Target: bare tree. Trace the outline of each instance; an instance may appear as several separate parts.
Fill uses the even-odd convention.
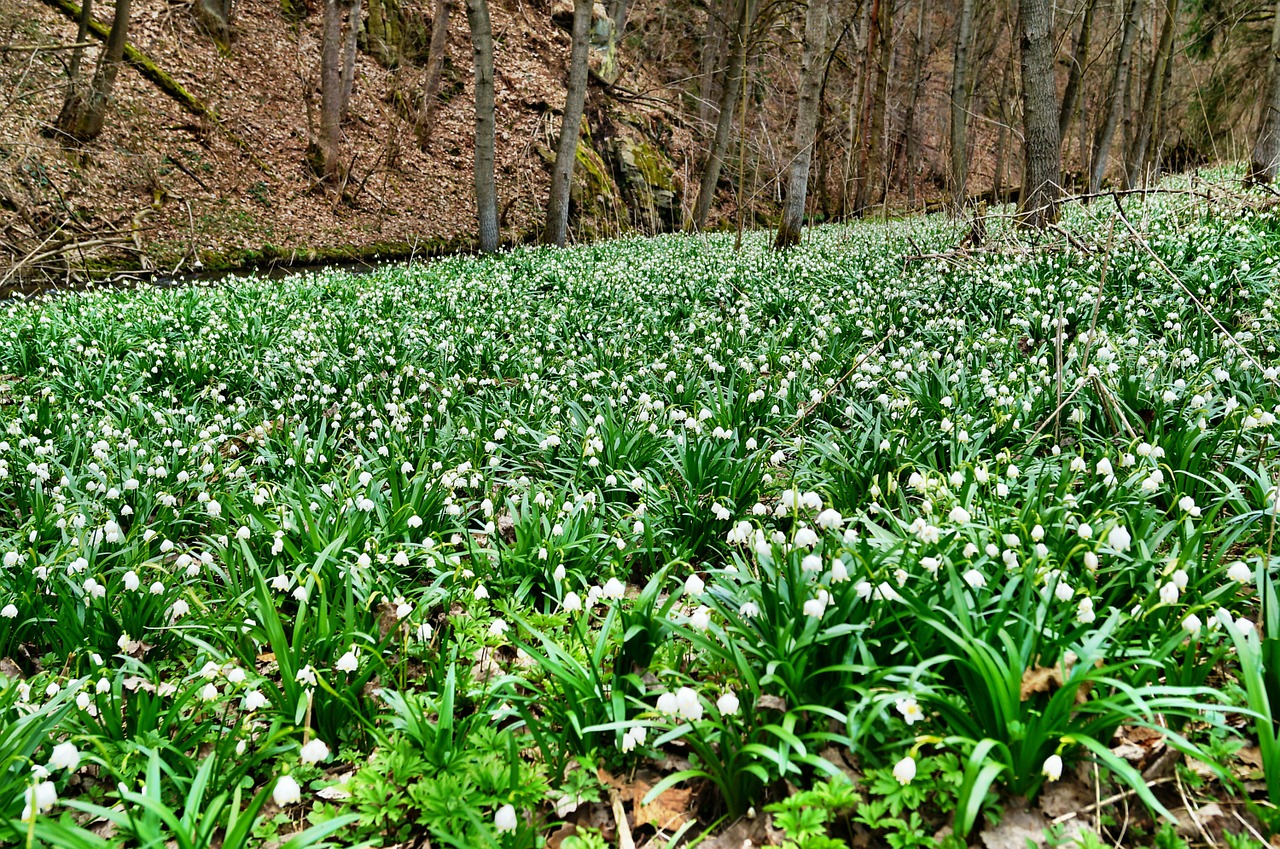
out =
[[[424,151],[427,147],[434,127],[438,105],[438,95],[447,48],[448,24],[457,0],[436,0],[432,20],[432,33],[428,53],[424,89],[415,129],[419,145]]]
[[[98,60],[92,81],[86,87],[80,79],[78,55],[73,57],[73,71],[60,113],[55,122],[56,131],[71,140],[82,143],[96,139],[103,130],[115,80],[122,62],[127,41],[130,16],[130,0],[116,0],[112,25],[104,48]],[[89,16],[87,1],[82,11],[81,30],[87,31]],[[78,43],[84,43],[83,35]]]
[[[197,21],[209,34],[217,45],[225,50],[230,48],[232,0],[196,0],[192,7],[193,13]]]
[[[574,11],[568,84],[557,152],[553,168],[546,223],[542,237],[542,243],[563,247],[566,242],[572,177],[576,158],[588,81],[588,57],[593,0],[574,0]]]
[[[703,170],[691,225],[693,229],[701,229],[705,227],[729,144],[738,96],[743,80],[756,4],[756,0],[739,0],[739,19],[732,35],[733,45],[720,94],[719,110],[715,133],[711,142]]]
[[[1082,99],[1084,74],[1087,67],[1092,41],[1093,25],[1098,0],[1087,0],[1074,46],[1058,122],[1060,139],[1065,141]]]
[[[346,0],[347,21],[344,39],[340,80],[341,90],[340,117],[344,123],[348,118],[350,98],[353,89],[357,43],[360,26],[362,0]]]
[[[1108,168],[1111,145],[1124,107],[1124,101],[1128,88],[1133,49],[1140,28],[1143,0],[1130,0],[1127,13],[1122,24],[1121,37],[1108,96],[1103,121],[1094,140],[1091,170],[1089,180],[1089,191],[1093,193],[1098,191]]]
[[[1058,105],[1056,99],[1054,72],[1054,48],[1050,11],[1050,0],[1019,0],[1021,70],[1022,74],[1025,167],[1020,220],[1028,226],[1043,228],[1056,221],[1061,178],[1060,139],[1058,133]]]
[[[878,50],[870,69],[874,83],[872,87],[862,152],[862,167],[855,200],[855,211],[861,213],[883,201],[887,190],[886,157],[886,127],[890,80],[893,58],[893,0],[876,0],[873,18],[876,22],[874,28]]]
[[[1179,0],[1165,0],[1164,18],[1158,46],[1148,74],[1135,135],[1127,157],[1126,186],[1130,188],[1145,182],[1154,135],[1163,115],[1166,83],[1174,57],[1173,46]]]
[[[1250,162],[1246,184],[1270,184],[1277,179],[1277,172],[1280,167],[1280,2],[1276,3],[1271,44],[1267,89],[1262,105],[1258,131]]]
[[[787,178],[787,194],[780,224],[775,241],[775,248],[783,249],[795,246],[799,243],[804,220],[807,196],[807,186],[817,124],[823,55],[825,51],[828,13],[825,0],[809,0],[805,16],[799,100],[793,139],[793,151]]]
[[[857,166],[854,176],[854,188],[853,211],[860,214],[866,205],[867,185],[871,163],[871,146],[876,143],[872,130],[877,103],[880,76],[877,72],[880,50],[881,25],[883,21],[882,6],[888,0],[871,0],[867,17],[867,36],[865,40],[862,77],[862,89],[859,96],[860,110],[857,134]]]
[[[972,26],[975,0],[962,0],[957,20],[950,100],[950,186],[953,206],[957,210],[963,208],[967,194],[968,160],[968,143],[967,126],[971,88],[968,77],[968,57],[972,40]]]
[[[927,61],[929,51],[926,45],[927,0],[918,0],[918,13],[914,37],[910,93],[904,120],[904,169],[908,206],[914,209],[916,205],[916,195],[915,176],[919,160],[920,134],[916,132],[915,119],[917,108],[924,86],[924,68]]]
[[[467,15],[473,49],[475,101],[475,147],[474,178],[479,230],[479,249],[486,253],[496,251],[499,244],[499,230],[496,187],[494,172],[495,150],[495,104],[493,42],[487,0],[466,0]]]
[[[320,127],[318,136],[311,141],[311,152],[314,168],[320,176],[332,184],[340,184],[345,178],[345,167],[341,154],[342,81],[341,49],[344,6],[341,0],[324,0],[322,27],[320,68],[321,91]]]

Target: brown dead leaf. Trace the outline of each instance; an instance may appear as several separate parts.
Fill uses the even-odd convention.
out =
[[[756,708],[759,710],[777,710],[785,713],[786,709],[786,702],[780,697],[766,694],[761,696],[756,702]]]
[[[641,801],[651,788],[646,788],[635,800],[633,818],[636,827],[646,824],[652,824],[660,830],[675,831],[682,827],[688,820],[689,806],[693,790],[686,788],[669,788],[647,805]]]
[[[1021,700],[1025,701],[1035,694],[1040,693],[1050,693],[1062,687],[1064,682],[1062,669],[1058,667],[1051,667],[1035,666],[1024,671],[1021,683]]]

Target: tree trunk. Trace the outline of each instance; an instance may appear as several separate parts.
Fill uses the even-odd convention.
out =
[[[826,0],[809,0],[805,20],[799,97],[793,143],[793,155],[788,172],[787,192],[782,218],[775,241],[775,249],[791,248],[799,243],[804,221],[807,193],[807,187],[817,120],[819,87],[821,82],[822,60],[826,45],[827,15]]]
[[[1003,202],[1004,185],[1010,128],[1013,118],[1008,105],[1011,99],[1011,90],[1014,73],[1013,57],[1011,53],[1002,76],[1000,99],[1001,120],[998,135],[992,189],[992,202],[998,204]]]
[[[726,5],[735,0],[715,0],[707,3],[707,22],[701,45],[699,87],[698,117],[700,127],[709,123],[712,109],[717,101],[716,83],[720,77],[717,71],[717,64],[721,56],[725,30],[724,14],[726,13]],[[728,10],[739,9],[745,4],[746,0],[736,0],[736,4]]]
[[[1050,0],[1019,0],[1021,31],[1020,45],[1023,93],[1024,146],[1025,160],[1020,220],[1026,225],[1042,229],[1057,220],[1057,205],[1060,195],[1060,139],[1058,135],[1058,105],[1056,99],[1054,72],[1054,46],[1050,12]]]
[[[628,0],[611,0],[607,12],[608,16],[612,22],[612,31],[615,42],[620,42],[625,30],[629,11],[629,4]]]
[[[572,28],[572,41],[566,98],[555,162],[553,168],[546,223],[542,239],[543,243],[563,247],[566,241],[572,176],[575,164],[588,81],[588,56],[593,0],[574,0],[574,14]]]
[[[192,8],[195,17],[198,23],[210,36],[218,47],[227,50],[230,46],[232,0],[196,0]]]
[[[756,4],[756,0],[741,0],[738,5],[740,14],[735,31],[732,33],[733,43],[721,91],[716,127],[708,152],[701,179],[691,224],[693,229],[700,230],[705,228],[728,147],[734,119],[735,108],[743,80]]]
[[[335,185],[342,183],[345,169],[341,160],[340,135],[342,108],[342,28],[343,6],[341,0],[324,0],[321,46],[321,104],[319,137],[313,141],[314,166],[321,177]]]
[[[343,48],[341,71],[341,87],[340,120],[344,122],[348,119],[349,104],[353,86],[357,43],[360,26],[362,0],[350,0],[347,9],[347,26]]]
[[[1093,24],[1098,0],[1087,0],[1080,28],[1076,38],[1066,86],[1058,122],[1060,139],[1065,143],[1072,122],[1077,114],[1084,88],[1083,82],[1092,40]]]
[[[968,156],[967,135],[970,89],[968,78],[968,55],[971,47],[974,0],[962,0],[958,17],[950,98],[950,188],[953,208],[958,211],[963,207],[967,196]]]
[[[882,4],[886,0],[873,0],[869,11],[863,77],[863,89],[861,93],[861,114],[858,132],[858,158],[854,181],[853,213],[860,213],[865,206],[870,163],[870,147],[874,142],[871,131],[878,81],[876,64],[878,55]]]
[[[479,248],[482,253],[497,251],[499,240],[498,211],[494,170],[495,152],[495,103],[493,46],[487,0],[466,0],[467,15],[473,51],[475,100],[475,152],[474,175],[479,231]]]
[[[1089,193],[1097,193],[1108,168],[1110,150],[1116,129],[1119,124],[1128,87],[1133,48],[1139,30],[1143,0],[1131,0],[1122,27],[1121,39],[1103,120],[1093,145],[1092,164],[1089,181]]]
[[[1131,188],[1141,183],[1145,184],[1147,168],[1152,142],[1163,108],[1167,70],[1173,62],[1173,47],[1178,5],[1178,0],[1165,0],[1165,14],[1158,47],[1148,75],[1137,128],[1127,161],[1126,178],[1126,188]]]
[[[456,0],[436,0],[432,23],[432,32],[428,55],[423,97],[417,118],[416,134],[420,148],[425,151],[428,146],[435,123],[438,106],[438,95],[447,48],[448,25]]]
[[[865,174],[859,185],[861,192],[855,203],[855,212],[862,213],[869,208],[883,202],[887,192],[886,155],[886,116],[889,97],[889,82],[893,57],[892,0],[879,0],[878,40],[879,44],[878,58],[873,67],[875,83],[868,133],[865,144]]]
[[[926,0],[919,0],[914,45],[912,79],[909,99],[904,120],[905,146],[904,155],[904,167],[908,207],[914,209],[916,203],[915,180],[919,156],[919,138],[915,130],[915,118],[917,107],[923,87],[923,69],[928,58],[925,49],[925,32],[927,4]]]
[[[56,124],[58,132],[79,143],[91,142],[102,133],[115,81],[127,45],[130,14],[130,0],[116,0],[112,26],[90,84],[86,87],[80,84],[78,71],[69,88]],[[82,29],[88,27],[88,11],[83,11]]]
[[[1280,163],[1280,2],[1276,3],[1268,76],[1268,83],[1262,106],[1258,132],[1250,161],[1246,184],[1269,184],[1275,181]]]

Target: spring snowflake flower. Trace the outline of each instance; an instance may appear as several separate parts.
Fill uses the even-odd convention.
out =
[[[803,611],[804,615],[816,618],[821,618],[824,614],[827,606],[830,600],[830,594],[824,589],[819,589],[816,596],[804,602],[803,607]]]
[[[1171,581],[1162,586],[1159,591],[1159,597],[1162,603],[1169,605],[1175,604],[1179,596],[1179,589],[1177,584]]]
[[[757,618],[760,614],[760,610],[758,605],[753,601],[746,601],[739,608],[739,614],[745,618],[750,619]]]
[[[1056,782],[1061,778],[1063,770],[1063,760],[1059,755],[1053,754],[1046,759],[1042,767],[1042,773],[1049,782]]]
[[[912,756],[908,755],[895,764],[893,770],[893,774],[896,780],[902,785],[908,784],[915,778],[917,771],[917,767],[916,762]]]
[[[1076,617],[1078,622],[1085,625],[1092,624],[1096,619],[1093,599],[1086,597],[1081,599],[1077,606],[1077,612]]]
[[[0,611],[0,617],[8,619],[12,619],[17,617],[19,613],[18,608],[12,602],[4,606]]]
[[[1178,503],[1179,509],[1193,517],[1199,518],[1202,511],[1191,496],[1183,496]]]
[[[335,669],[340,672],[349,673],[353,673],[358,669],[359,663],[357,651],[354,646],[338,659],[335,665]]]
[[[1191,614],[1185,618],[1181,624],[1182,629],[1189,634],[1193,638],[1199,635],[1202,627],[1202,623],[1198,616]]]
[[[796,547],[812,548],[820,540],[817,534],[812,528],[804,527],[799,529],[795,532],[794,543]]]
[[[284,808],[297,803],[301,800],[301,789],[296,780],[291,775],[283,775],[278,778],[273,791],[273,800],[278,807]]]
[[[958,524],[964,524],[971,521],[971,514],[964,507],[957,505],[949,512],[948,517],[951,522]]]
[[[644,745],[647,737],[647,728],[644,726],[636,725],[626,730],[623,735],[620,745],[621,752],[628,752]]]
[[[245,694],[242,704],[242,709],[246,712],[252,712],[261,709],[269,704],[268,700],[259,690],[252,690]]]
[[[499,833],[507,833],[515,831],[518,823],[517,816],[514,806],[510,804],[505,804],[495,812],[494,822],[495,828]]]
[[[829,508],[821,512],[815,519],[816,524],[821,528],[828,530],[838,530],[843,526],[844,520],[840,513],[833,509]]]
[[[303,764],[312,764],[324,761],[328,759],[330,755],[330,750],[326,743],[318,738],[314,738],[300,749],[300,759]]]
[[[576,592],[570,591],[565,596],[562,603],[563,609],[567,612],[576,612],[582,610],[583,605],[581,598]]]
[[[1254,577],[1254,573],[1243,561],[1234,561],[1228,568],[1227,573],[1227,577],[1233,581],[1243,585],[1252,584]]]
[[[696,597],[700,597],[705,590],[705,582],[696,574],[691,574],[686,580],[684,587],[685,592]]]
[[[473,592],[473,597],[477,600],[482,600],[490,598],[489,592],[483,584],[478,584]]]
[[[975,588],[985,587],[987,583],[985,576],[979,571],[975,569],[970,569],[963,574],[962,578],[970,587]]]
[[[316,673],[312,666],[308,664],[298,670],[295,675],[295,679],[298,683],[302,683],[309,686],[316,686],[317,682],[317,678]]]
[[[617,577],[612,577],[604,584],[602,594],[605,599],[614,600],[618,600],[623,598],[625,594],[625,586]]]
[[[56,788],[50,781],[38,781],[24,793],[25,805],[21,815],[21,820],[25,822],[31,821],[35,815],[45,813],[57,803],[58,798]]]
[[[731,689],[722,694],[716,701],[716,707],[721,715],[736,715],[739,711],[740,703],[738,697]]]
[[[488,629],[488,635],[492,638],[500,638],[504,636],[506,632],[510,629],[510,625],[504,620],[500,618],[495,618],[491,623]]]
[[[684,719],[690,721],[696,721],[701,719],[703,715],[703,707],[695,691],[688,687],[680,687],[675,694],[675,704],[678,714]]]
[[[1117,525],[1108,532],[1107,541],[1108,546],[1117,552],[1124,552],[1128,550],[1132,542],[1132,538],[1128,530],[1123,526]]]
[[[76,746],[70,742],[64,742],[56,745],[52,748],[50,759],[47,765],[50,770],[61,769],[74,772],[80,764],[81,756]]]
[[[705,631],[709,629],[711,622],[711,610],[703,604],[693,611],[689,618],[689,626],[698,631]]]

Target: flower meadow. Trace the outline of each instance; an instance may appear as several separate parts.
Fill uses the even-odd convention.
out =
[[[796,251],[773,253],[764,235],[671,236],[384,268],[44,296],[0,305],[0,843],[31,846],[672,846],[731,837],[794,847],[964,847],[1017,811],[1038,815],[1057,845],[1256,845],[1280,826],[1280,608],[1277,598],[1280,211],[1263,197],[1180,194],[1068,207],[1061,229],[1036,238],[994,219],[981,249],[955,249],[966,228],[943,215],[813,229]],[[1071,787],[1083,801],[1055,814],[1048,803]]]

